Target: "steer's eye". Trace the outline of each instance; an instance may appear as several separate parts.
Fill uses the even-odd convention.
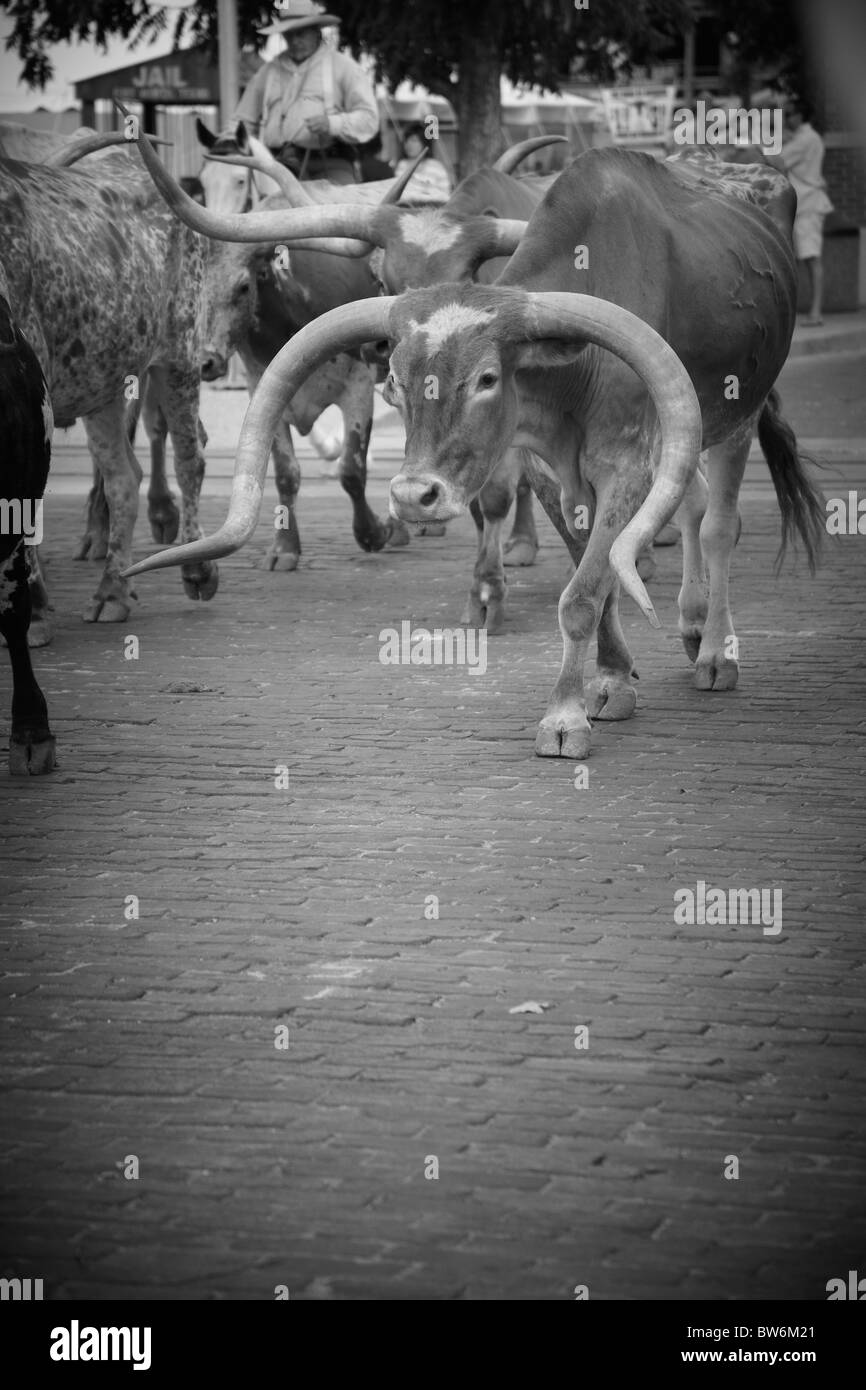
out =
[[[249,293],[250,289],[249,282],[245,281],[238,286],[237,291],[238,296],[242,296]]]
[[[492,371],[487,371],[480,376],[477,383],[479,388],[483,390],[488,390],[494,388],[498,383],[499,379],[497,374]]]

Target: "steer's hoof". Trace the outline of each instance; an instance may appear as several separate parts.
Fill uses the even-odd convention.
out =
[[[536,755],[543,757],[559,757],[581,759],[589,756],[591,744],[591,730],[586,722],[569,721],[566,716],[548,717],[541,721],[536,738],[535,749]]]
[[[148,515],[152,534],[154,541],[162,545],[171,545],[176,541],[180,526],[180,513],[173,499],[167,499],[149,511]]]
[[[696,687],[701,690],[712,691],[725,691],[734,689],[737,685],[739,670],[737,662],[718,654],[711,653],[703,657],[699,656],[695,668],[694,679]]]
[[[410,533],[408,528],[404,522],[390,517],[388,525],[387,545],[393,548],[397,548],[409,545],[410,541]]]
[[[10,775],[15,776],[42,775],[50,772],[56,767],[56,742],[53,736],[36,740],[25,735],[12,736],[9,747],[9,767]]]
[[[616,721],[627,719],[633,715],[637,701],[636,691],[625,680],[611,676],[597,676],[587,683],[585,694],[587,715],[593,719]]]
[[[388,539],[388,527],[374,519],[372,524],[362,529],[353,529],[353,534],[359,547],[367,553],[379,552],[383,549]]]
[[[51,616],[44,614],[31,618],[27,636],[28,646],[34,648],[48,645],[53,640],[53,628]]]
[[[446,523],[442,522],[431,521],[426,523],[422,522],[415,524],[416,535],[423,537],[438,537],[446,534]]]
[[[692,664],[696,663],[699,654],[702,637],[702,631],[696,628],[692,627],[687,629],[681,629],[680,634],[683,645],[689,660]]]
[[[301,556],[298,552],[279,549],[275,547],[271,547],[262,558],[260,565],[262,569],[269,571],[279,571],[290,572],[296,570]]]
[[[505,627],[506,619],[506,607],[504,598],[491,598],[485,607],[483,626],[490,637],[501,635]]]
[[[501,635],[506,622],[506,596],[482,598],[480,592],[470,590],[460,621],[461,625],[477,629],[485,629],[489,637]]]
[[[504,564],[509,567],[524,567],[533,565],[536,559],[538,547],[537,543],[526,537],[519,536],[510,538],[504,548]]]
[[[73,556],[74,560],[83,560],[88,558],[94,562],[104,561],[108,553],[108,541],[106,537],[100,534],[94,535],[87,533],[82,538],[75,550]]]
[[[127,620],[133,610],[133,604],[116,597],[109,597],[103,598],[97,595],[84,609],[82,615],[85,622],[123,622]]]
[[[212,562],[207,561],[183,566],[181,571],[184,590],[189,598],[196,601],[207,601],[213,598],[217,591],[219,582],[219,573],[217,565]]]

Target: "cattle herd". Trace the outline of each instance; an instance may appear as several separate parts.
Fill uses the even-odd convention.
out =
[[[251,139],[234,162],[207,160],[204,205],[185,194],[130,117],[123,132],[106,137],[83,131],[67,142],[0,127],[0,487],[7,521],[43,495],[54,427],[83,419],[95,474],[78,554],[103,565],[83,620],[123,622],[131,611],[133,575],[176,564],[190,599],[212,600],[219,584],[217,561],[250,539],[259,515],[269,456],[285,518],[264,558],[265,569],[295,569],[302,549],[294,507],[301,478],[290,431],[312,432],[325,406],[338,404],[345,423],[338,476],[352,503],[353,535],[365,551],[409,543],[408,522],[436,529],[469,507],[478,529],[478,551],[463,621],[494,634],[505,623],[505,565],[532,563],[536,548],[533,496],[558,530],[576,568],[558,603],[564,662],[536,736],[537,754],[581,758],[589,752],[591,719],[626,719],[635,708],[632,662],[618,614],[623,589],[659,625],[644,581],[648,548],[673,517],[682,534],[680,633],[700,690],[732,689],[739,673],[727,581],[739,529],[738,494],[751,442],[756,431],[781,505],[783,545],[797,534],[813,566],[823,530],[823,502],[807,476],[774,389],[794,331],[797,283],[791,236],[795,199],[788,181],[753,153],[688,149],[665,161],[617,148],[589,150],[556,177],[521,176],[520,160],[554,136],[525,142],[465,179],[443,207],[402,205],[401,186],[300,184]],[[50,639],[49,609],[36,546],[25,544],[24,527],[6,524],[0,537],[0,625],[14,673],[10,768],[17,775],[50,771],[55,743],[27,647]],[[222,376],[235,352],[243,362],[252,399],[240,436],[228,517],[215,536],[203,538],[197,519],[207,439],[199,417],[200,382]],[[377,518],[364,497],[375,382],[385,375],[384,398],[400,410],[406,429],[405,463],[390,485],[390,516]],[[150,440],[149,521],[155,541],[170,548],[131,564],[141,471],[131,441],[140,418]],[[166,437],[171,439],[181,506],[179,513],[166,479]],[[584,677],[587,648],[597,636],[596,674]],[[516,497],[514,529],[506,545],[502,527]]]

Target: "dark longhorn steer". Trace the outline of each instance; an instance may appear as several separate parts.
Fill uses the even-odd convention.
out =
[[[213,242],[206,265],[202,377],[211,381],[225,374],[231,353],[240,354],[252,392],[273,357],[297,331],[316,317],[339,305],[376,295],[376,285],[366,261],[349,260],[339,256],[270,245],[239,246]],[[408,528],[391,518],[379,520],[366,502],[366,456],[372,425],[373,369],[355,354],[340,353],[313,373],[286,408],[273,441],[275,483],[283,513],[264,561],[269,569],[295,570],[302,549],[294,510],[301,478],[289,427],[307,435],[327,405],[339,404],[346,425],[339,465],[339,479],[353,506],[353,534],[361,549],[378,552],[387,542],[398,546],[409,542]],[[277,209],[288,206],[282,194],[267,197],[260,206]]]
[[[0,632],[8,647],[13,679],[12,722],[8,764],[12,775],[49,773],[55,765],[55,740],[49,728],[46,701],[33,673],[27,638],[31,615],[31,598],[24,527],[33,525],[35,504],[42,498],[49,471],[53,417],[48,390],[38,359],[13,319],[5,273],[0,266],[0,438],[3,442],[0,457],[0,490],[5,511],[0,536]],[[16,513],[21,524],[11,524]]]

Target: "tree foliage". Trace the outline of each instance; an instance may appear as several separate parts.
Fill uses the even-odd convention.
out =
[[[331,0],[327,8],[341,18],[341,43],[357,52],[364,50],[374,56],[378,75],[394,86],[405,78],[451,98],[458,112],[463,172],[492,155],[499,127],[499,73],[518,83],[534,83],[555,91],[575,64],[594,80],[609,81],[663,54],[679,51],[684,27],[697,12],[732,49],[745,84],[752,65],[780,60],[783,78],[789,88],[806,87],[797,0],[586,0],[532,0]],[[169,32],[175,41],[217,42],[217,0],[199,0],[189,9],[166,8],[157,0],[0,0],[0,10],[10,13],[15,25],[7,44],[21,59],[23,81],[41,88],[54,75],[47,46],[72,39],[104,47],[109,36],[128,38],[131,47]],[[262,47],[259,30],[273,19],[279,7],[261,0],[238,0],[240,44]]]
[[[420,0],[334,0],[327,8],[341,17],[343,40],[356,51],[364,47],[376,57],[379,73],[394,84],[406,78],[439,91],[447,90],[459,68],[466,36],[482,39],[501,69],[514,81],[538,82],[555,90],[574,56],[582,57],[590,75],[611,79],[619,62],[643,63],[675,36],[689,8],[689,0],[590,0],[588,9],[578,9],[573,0]],[[7,44],[22,60],[22,80],[39,88],[55,75],[46,49],[53,43],[74,40],[104,47],[109,37],[120,36],[135,44],[167,32],[215,44],[217,29],[217,0],[201,0],[188,10],[165,8],[156,0],[0,0],[0,9],[12,16],[15,26]],[[258,30],[274,18],[275,6],[257,0],[238,0],[240,43],[261,46]]]

